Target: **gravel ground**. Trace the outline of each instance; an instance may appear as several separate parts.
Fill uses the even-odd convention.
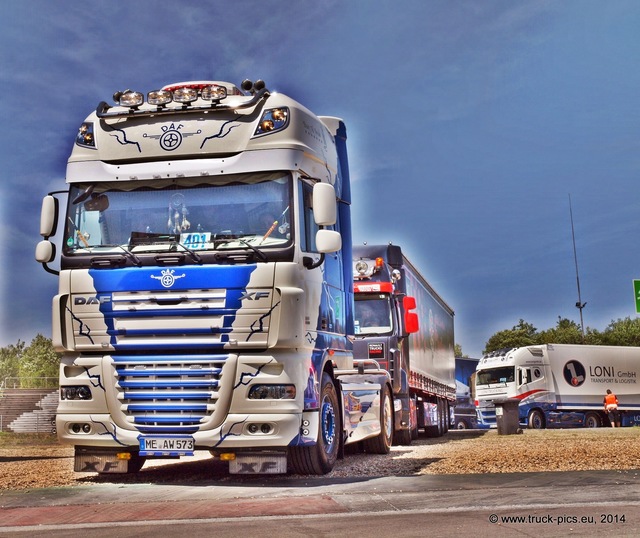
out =
[[[327,477],[350,477],[401,476],[431,474],[460,474],[559,471],[640,469],[640,428],[603,428],[599,429],[526,430],[520,435],[498,435],[496,431],[452,431],[442,438],[432,439],[421,437],[410,446],[393,447],[391,454],[383,456],[359,453],[348,454]],[[208,452],[197,452],[193,458],[183,458],[180,463],[165,460],[149,461],[138,475],[99,475],[73,472],[73,451],[71,447],[59,445],[55,437],[41,434],[4,434],[0,435],[0,490],[11,490],[113,483],[169,483],[176,484],[224,482],[231,480],[264,481],[264,476],[229,476],[226,464],[211,458]]]

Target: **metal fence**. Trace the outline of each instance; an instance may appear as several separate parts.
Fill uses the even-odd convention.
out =
[[[0,384],[0,394],[3,389],[18,389],[41,388],[48,388],[55,389],[58,387],[59,377],[31,377],[27,378],[23,377],[5,377]]]

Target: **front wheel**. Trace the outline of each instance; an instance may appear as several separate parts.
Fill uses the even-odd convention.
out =
[[[336,389],[330,376],[325,372],[322,376],[320,395],[319,424],[318,440],[314,446],[292,447],[289,454],[289,460],[294,471],[299,474],[325,474],[331,471],[337,461],[340,443],[340,438],[342,430],[338,397]]]
[[[376,437],[364,440],[365,450],[370,453],[381,454],[389,454],[392,443],[392,438],[394,429],[393,420],[393,407],[389,389],[386,385],[381,389],[380,412],[381,432]]]
[[[468,429],[469,426],[468,426],[467,422],[463,419],[456,419],[455,426],[457,430],[463,430]]]
[[[545,423],[545,418],[542,412],[538,410],[534,410],[529,414],[528,421],[528,425],[529,429],[544,429],[546,424]]]

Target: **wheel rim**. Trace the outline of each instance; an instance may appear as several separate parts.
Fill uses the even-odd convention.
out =
[[[391,403],[390,398],[386,397],[384,404],[384,417],[383,415],[385,433],[387,438],[391,438],[393,431],[393,425],[392,416]]]
[[[537,412],[534,412],[532,418],[532,424],[534,429],[542,429],[542,419],[541,415]]]
[[[335,411],[332,403],[328,399],[324,399],[322,407],[322,415],[321,419],[322,423],[322,435],[325,446],[325,451],[328,453],[332,451],[334,440],[335,442]]]

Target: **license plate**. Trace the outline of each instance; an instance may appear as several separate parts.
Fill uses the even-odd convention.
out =
[[[147,436],[139,438],[140,446],[140,456],[181,456],[192,455],[195,448],[195,443],[193,438],[188,436],[178,437],[174,436],[170,437],[156,436]]]

